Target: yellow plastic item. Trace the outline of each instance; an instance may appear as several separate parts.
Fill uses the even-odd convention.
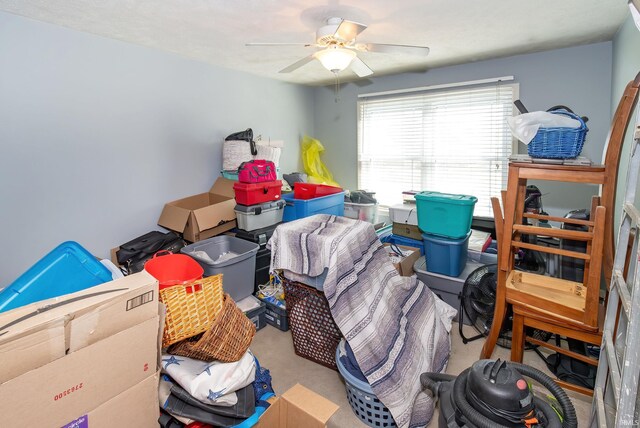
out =
[[[321,153],[325,150],[324,146],[317,140],[308,136],[304,136],[301,144],[304,169],[310,183],[323,184],[340,187],[338,183],[334,181],[331,173],[323,162],[320,157]]]

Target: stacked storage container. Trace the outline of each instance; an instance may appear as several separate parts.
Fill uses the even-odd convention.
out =
[[[380,238],[383,243],[388,243],[411,247],[420,249],[420,254],[424,256],[424,245],[421,232],[418,228],[418,222],[417,209],[414,199],[413,203],[410,201],[389,207],[389,218],[392,223],[392,234]]]
[[[317,214],[327,214],[340,216],[344,216],[344,193],[341,188],[327,185],[297,182],[294,186],[294,192],[282,196],[286,203],[284,214],[283,221],[287,222],[310,216]]]
[[[245,162],[238,169],[238,182],[234,183],[235,198],[237,203],[235,210],[239,230],[251,231],[265,228],[281,222],[283,217],[285,202],[281,198],[282,181],[276,179],[276,169],[273,161],[255,160],[250,162]]]
[[[459,276],[467,264],[467,253],[474,207],[477,201],[477,197],[471,196],[424,191],[416,195],[418,224],[419,228],[423,233],[427,271],[444,275],[455,277]]]

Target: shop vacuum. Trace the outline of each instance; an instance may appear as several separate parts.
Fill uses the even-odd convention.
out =
[[[528,428],[577,428],[577,419],[574,407],[564,390],[548,376],[535,368],[521,364],[499,360],[480,360],[457,376],[438,373],[423,373],[420,378],[422,386],[431,392],[434,398],[439,401],[439,415],[438,428],[499,428],[506,427],[515,428],[519,427]],[[552,394],[544,398],[535,395],[532,388],[525,377],[535,380]]]

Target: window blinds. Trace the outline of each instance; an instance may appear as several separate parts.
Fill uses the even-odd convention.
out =
[[[485,86],[451,90],[434,91],[361,100],[358,104],[358,188],[375,191],[380,205],[387,206],[402,202],[401,192],[405,190],[425,190],[473,195],[479,198],[473,215],[492,217],[490,196],[499,195],[501,189],[506,189],[508,158],[512,153],[513,140],[506,121],[513,113],[513,99],[518,87],[514,84],[495,84]]]

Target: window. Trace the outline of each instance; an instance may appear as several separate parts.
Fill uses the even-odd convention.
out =
[[[505,119],[513,115],[513,101],[517,95],[517,84],[499,84],[395,95],[363,97],[358,104],[358,188],[374,191],[381,206],[388,206],[402,202],[402,190],[426,190],[473,195],[479,198],[473,215],[492,217],[490,197],[499,195],[501,189],[506,189],[508,158],[511,154],[514,142]]]

